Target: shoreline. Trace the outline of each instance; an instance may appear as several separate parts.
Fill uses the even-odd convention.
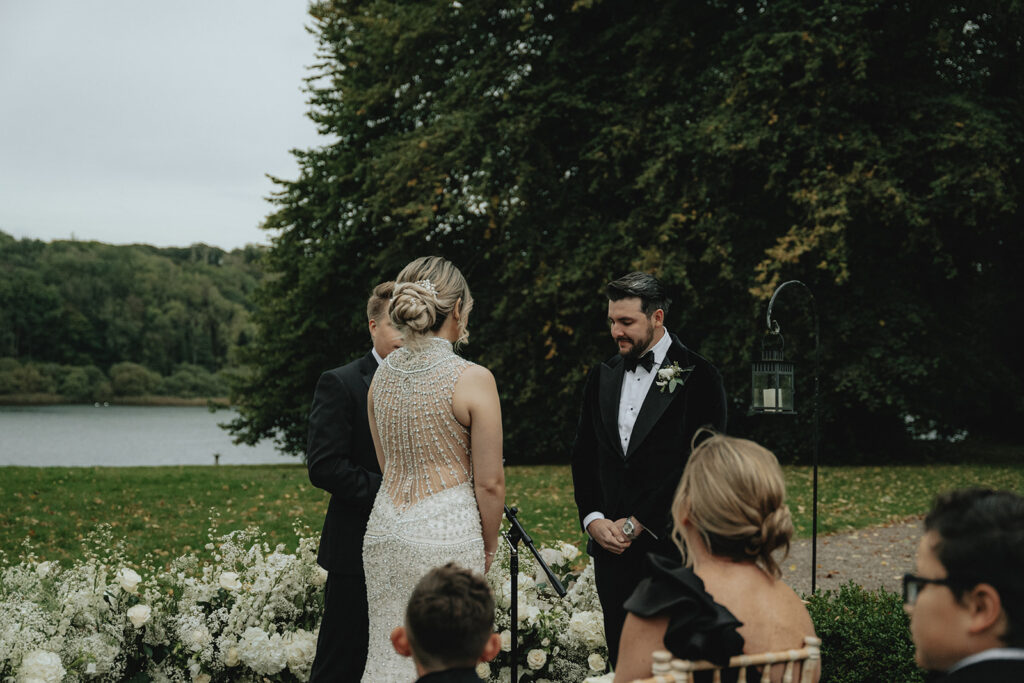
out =
[[[33,394],[14,394],[0,395],[0,405],[5,406],[83,405],[140,406],[185,407],[205,407],[228,408],[232,407],[230,401],[227,397],[181,397],[150,395],[113,397],[103,402],[89,401],[78,401],[56,394],[37,393]]]

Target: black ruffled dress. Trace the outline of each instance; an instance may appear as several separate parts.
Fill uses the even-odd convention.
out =
[[[725,607],[715,602],[705,589],[703,582],[691,569],[680,566],[671,560],[654,554],[648,554],[650,574],[638,586],[623,606],[626,610],[640,617],[669,616],[669,622],[663,644],[676,658],[690,660],[707,660],[719,665],[726,665],[730,657],[743,653],[744,641],[736,630],[743,625]],[[738,674],[735,670],[723,672],[723,681],[734,681]],[[700,672],[696,680],[712,680],[711,672]]]

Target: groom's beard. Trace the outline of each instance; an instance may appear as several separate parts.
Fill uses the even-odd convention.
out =
[[[648,348],[652,344],[654,335],[654,327],[651,323],[648,328],[647,333],[643,338],[634,338],[627,335],[623,334],[616,338],[616,342],[624,340],[629,342],[632,345],[625,350],[620,350],[620,355],[626,358],[638,359]]]

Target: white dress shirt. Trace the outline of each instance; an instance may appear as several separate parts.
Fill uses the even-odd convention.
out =
[[[635,370],[624,372],[620,394],[618,414],[618,432],[623,453],[627,452],[632,431],[641,408],[672,343],[668,330],[664,328],[664,333],[659,341],[650,349],[654,356],[654,362],[650,371],[639,364]],[[593,511],[584,518],[583,523],[585,530],[595,519],[604,519],[605,515],[600,511]]]
[[[376,360],[379,367],[383,362],[383,358],[380,356],[375,347],[371,347],[371,352],[373,356]]]

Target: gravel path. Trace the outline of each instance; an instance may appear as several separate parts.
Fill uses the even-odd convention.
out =
[[[891,592],[901,593],[902,574],[913,571],[917,545],[922,534],[922,518],[914,518],[899,522],[850,532],[818,537],[816,582],[818,591],[837,590],[851,580],[867,589],[873,590],[882,587]],[[799,595],[810,593],[811,539],[802,539],[793,543],[789,555],[781,564],[784,579]]]

